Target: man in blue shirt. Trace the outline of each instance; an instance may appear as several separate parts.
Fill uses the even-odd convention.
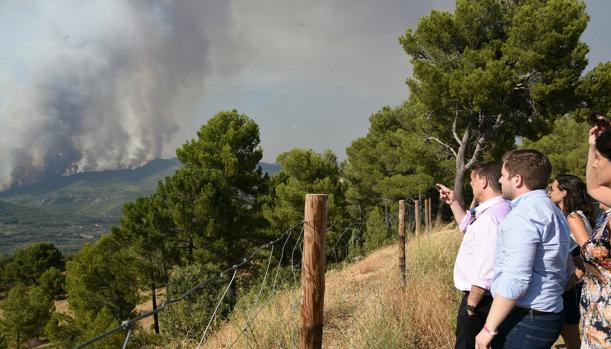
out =
[[[550,348],[558,337],[563,323],[563,302],[561,296],[567,280],[567,263],[569,243],[569,230],[565,217],[558,207],[552,203],[547,195],[546,190],[551,172],[551,165],[549,159],[539,151],[527,149],[508,152],[503,158],[502,176],[500,180],[503,196],[511,202],[512,209],[500,226],[497,238],[495,273],[491,287],[491,292],[494,298],[485,326],[476,338],[476,349],[495,348]]]

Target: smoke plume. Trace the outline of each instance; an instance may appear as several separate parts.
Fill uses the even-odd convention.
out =
[[[13,73],[8,76],[0,74],[0,120],[4,126],[0,130],[0,180],[4,176],[0,189],[28,184],[47,177],[101,169],[135,167],[160,156],[164,146],[177,130],[175,113],[189,109],[202,95],[204,78],[211,68],[210,48],[231,39],[231,9],[228,1],[172,0],[102,0],[98,1],[40,1],[36,7],[28,2],[0,3],[0,11],[30,19],[27,23],[16,27],[14,34],[23,45],[15,52]]]

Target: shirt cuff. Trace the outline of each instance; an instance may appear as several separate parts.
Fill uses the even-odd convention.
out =
[[[471,280],[471,285],[479,287],[483,289],[489,290],[491,286],[491,280],[485,279],[474,279],[476,280]]]
[[[521,298],[526,292],[528,288],[528,283],[524,283],[523,281],[515,279],[505,279],[501,277],[494,282],[491,287],[491,291],[493,296],[498,295],[502,296],[508,299],[517,300]]]

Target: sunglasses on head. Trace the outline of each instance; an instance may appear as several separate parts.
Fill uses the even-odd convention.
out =
[[[589,124],[593,126],[597,126],[601,131],[611,128],[611,120],[605,115],[601,113],[595,112],[590,112],[588,116],[588,120]]]

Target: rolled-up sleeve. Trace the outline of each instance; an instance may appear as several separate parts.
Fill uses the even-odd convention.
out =
[[[492,286],[493,295],[499,295],[509,299],[519,299],[527,292],[533,271],[533,266],[540,237],[535,225],[525,216],[521,214],[515,214],[510,221],[505,220],[501,226],[503,237],[502,252],[500,264],[503,268],[496,273],[498,275]]]

